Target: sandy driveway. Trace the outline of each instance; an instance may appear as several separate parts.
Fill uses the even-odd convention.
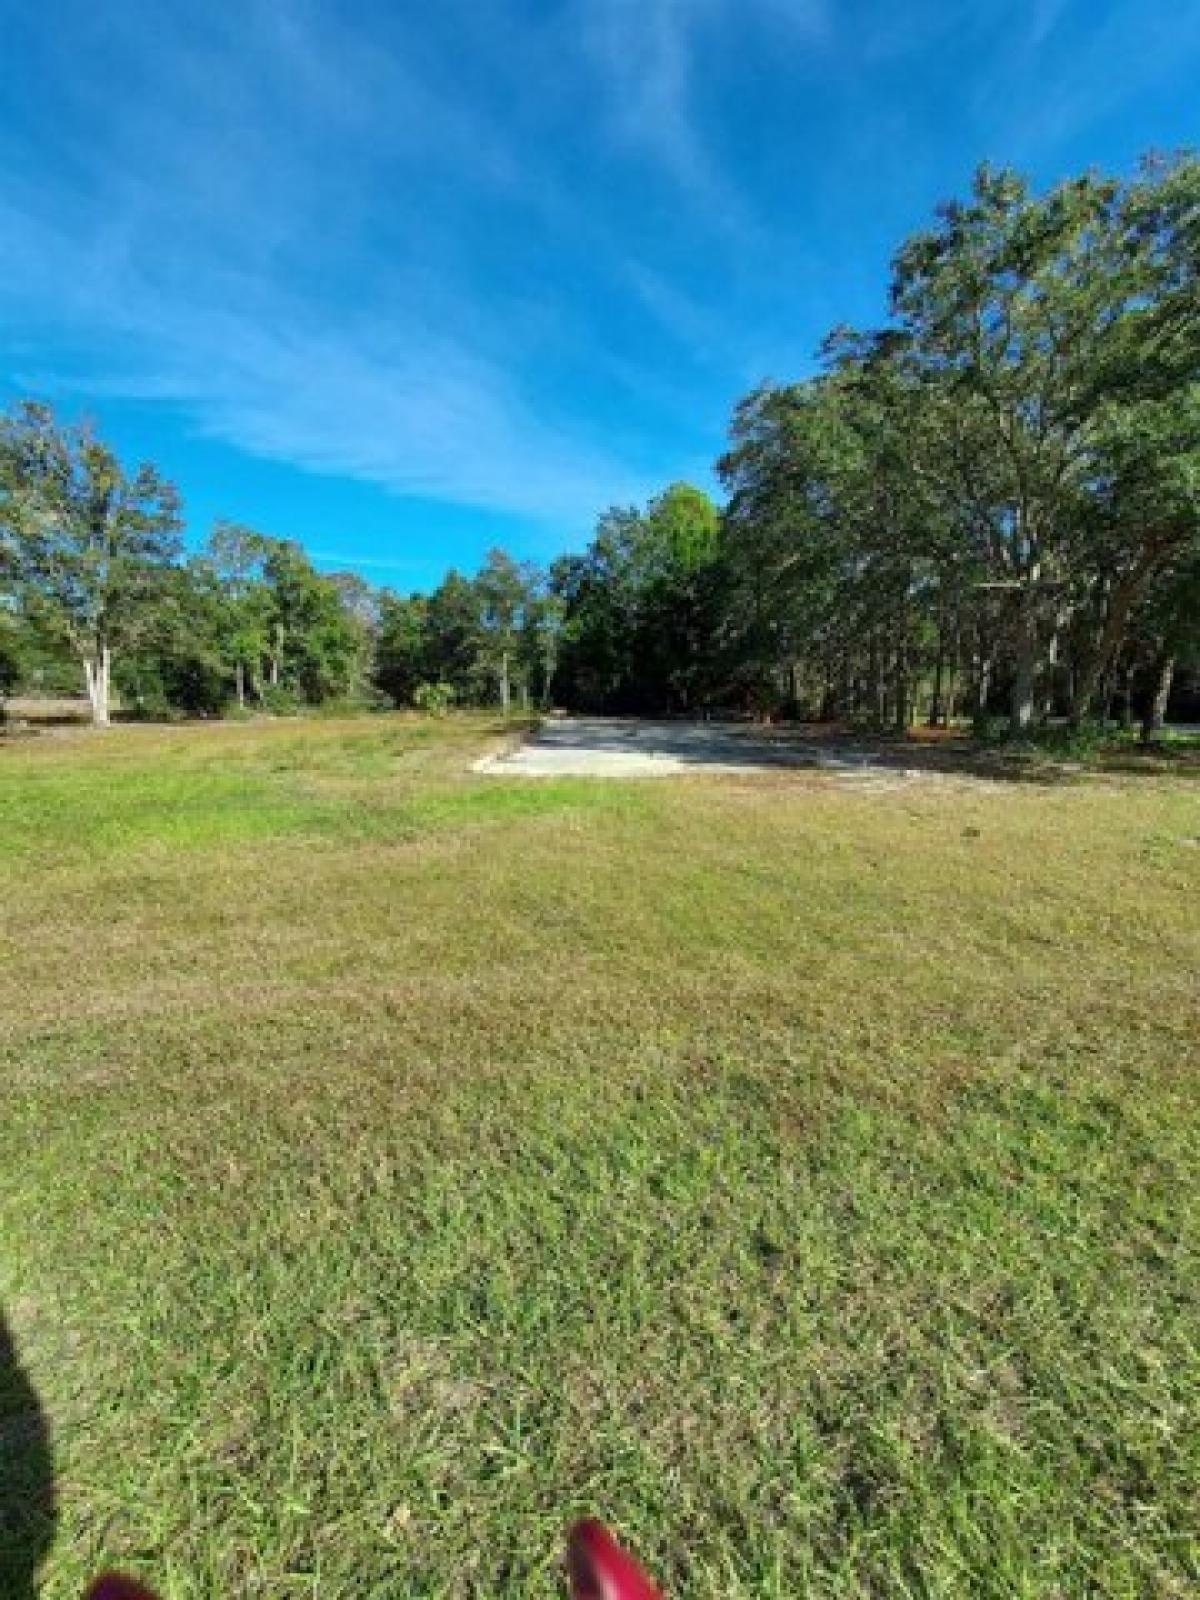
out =
[[[880,759],[877,751],[845,742],[824,744],[788,731],[775,731],[744,723],[663,721],[590,717],[550,719],[524,743],[504,754],[488,757],[476,764],[477,771],[502,776],[550,777],[555,776],[652,777],[704,772],[740,773],[795,770],[824,771],[856,783],[886,782],[889,786],[921,776],[918,772]]]

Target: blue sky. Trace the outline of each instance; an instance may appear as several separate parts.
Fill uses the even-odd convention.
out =
[[[127,456],[153,458],[181,485],[196,538],[221,514],[302,539],[324,567],[348,566],[396,587],[428,587],[450,563],[472,568],[493,542],[540,559],[581,543],[606,504],[641,499],[679,476],[706,483],[735,399],[757,380],[801,375],[830,324],[882,317],[890,252],[983,158],[1017,163],[1042,183],[1089,164],[1123,171],[1142,150],[1200,143],[1200,6],[1175,0],[913,0],[422,0],[204,0],[0,0],[6,72],[0,108],[0,403],[29,392],[93,415]]]

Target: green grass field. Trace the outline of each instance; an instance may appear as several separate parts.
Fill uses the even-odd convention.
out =
[[[1180,776],[1091,778],[1063,784],[928,782],[890,793],[854,793],[818,777],[516,783],[469,773],[494,731],[481,719],[382,718],[48,737],[0,747],[4,946],[0,974],[0,1299],[21,1365],[0,1376],[0,1594],[24,1597],[39,1553],[48,1597],[72,1597],[100,1564],[126,1564],[177,1600],[557,1595],[561,1527],[589,1510],[613,1521],[676,1596],[1186,1596],[1200,1589],[1200,1115],[1196,1092],[1200,942],[1200,787]],[[46,1458],[34,1395],[52,1439],[56,1518],[37,1514]]]

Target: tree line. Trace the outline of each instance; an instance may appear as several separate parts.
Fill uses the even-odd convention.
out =
[[[0,420],[0,682],[64,686],[69,661],[103,721],[113,686],[132,708],[204,712],[340,700],[444,706],[449,702],[678,713],[728,709],[890,726],[1001,718],[1019,735],[1051,716],[1082,722],[1138,709],[1149,733],[1161,722],[1177,671],[1200,661],[1200,159],[1187,153],[1146,160],[1129,179],[1086,173],[1038,194],[1014,171],[981,167],[966,200],[948,203],[895,253],[886,326],[830,332],[815,377],[759,387],[735,407],[728,449],[717,465],[724,506],[690,484],[673,484],[646,506],[605,511],[587,548],[540,568],[495,549],[473,577],[452,571],[429,595],[376,590],[355,574],[319,574],[298,544],[221,522],[201,553],[183,553],[179,496],[152,466],[128,472],[92,430],[28,402]]]

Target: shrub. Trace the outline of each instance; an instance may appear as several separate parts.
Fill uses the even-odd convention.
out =
[[[303,701],[296,690],[286,685],[266,686],[262,692],[261,699],[262,709],[270,715],[279,716],[297,716],[303,708]]]
[[[442,681],[420,683],[412,692],[412,702],[414,707],[431,715],[438,716],[444,715],[455,702],[456,694],[454,686]]]
[[[392,697],[383,691],[369,685],[350,693],[331,697],[322,701],[316,709],[321,717],[340,717],[389,711],[395,709],[395,703]]]

